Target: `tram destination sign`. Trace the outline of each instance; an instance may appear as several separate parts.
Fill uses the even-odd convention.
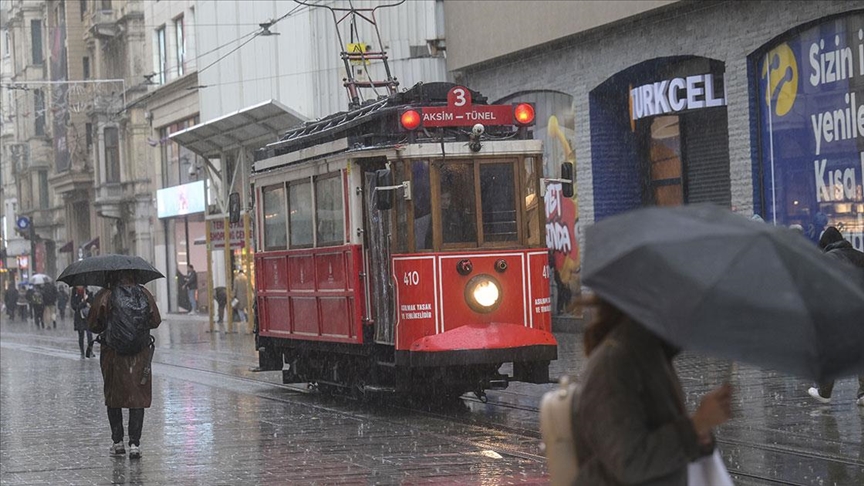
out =
[[[435,107],[421,107],[422,125],[426,127],[472,126],[479,123],[487,126],[502,125],[510,125],[514,124],[513,115],[513,107],[509,105],[473,105],[470,92],[466,87],[456,86],[449,91],[447,97],[447,106]]]

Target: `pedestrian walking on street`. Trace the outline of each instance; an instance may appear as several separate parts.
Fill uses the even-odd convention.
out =
[[[849,263],[864,271],[864,252],[859,251],[854,249],[851,243],[843,237],[839,230],[835,227],[829,226],[823,233],[819,241],[819,246],[828,257]],[[816,400],[824,404],[830,403],[835,381],[832,380],[818,384],[808,389],[808,394]],[[864,407],[864,375],[859,375],[858,380],[859,384],[857,394],[856,405]]]
[[[111,455],[125,455],[123,419],[122,409],[129,408],[129,458],[134,459],[141,457],[140,442],[143,426],[144,409],[150,407],[152,400],[152,381],[149,376],[154,347],[149,331],[158,327],[161,322],[161,317],[154,298],[147,289],[137,283],[133,271],[118,271],[111,276],[107,287],[94,296],[88,319],[88,325],[91,331],[100,333],[101,352],[100,361],[104,384],[104,394],[111,431],[113,444],[110,449]]]
[[[18,296],[17,307],[19,311],[20,317],[22,321],[26,322],[29,317],[29,313],[30,307],[29,300],[27,296],[28,291],[25,285],[21,284],[18,292]]]
[[[34,286],[27,290],[27,300],[30,306],[30,313],[33,317],[34,323],[37,328],[41,327],[43,330],[45,327],[43,316],[44,309],[43,296],[39,286]]]
[[[69,299],[69,294],[65,285],[61,285],[58,289],[57,304],[57,309],[61,320],[65,320],[65,312]]]
[[[92,350],[93,340],[92,333],[87,325],[87,316],[89,312],[92,299],[93,296],[82,285],[74,288],[70,303],[70,309],[73,315],[74,330],[78,332],[78,341],[82,359],[89,358],[92,356]],[[85,351],[84,338],[86,332],[87,344]]]
[[[190,314],[195,314],[197,311],[197,301],[196,296],[198,285],[197,273],[192,264],[188,264],[188,273],[187,273],[184,285],[187,290],[189,302],[190,302]]]
[[[227,297],[226,288],[221,286],[214,289],[214,298],[217,304],[218,313],[217,314],[217,324],[221,325],[223,322],[224,315],[227,302]]]
[[[56,308],[58,297],[58,292],[54,282],[49,282],[41,285],[41,289],[43,297],[43,322],[52,324],[53,329],[56,329]]]
[[[8,316],[10,320],[14,320],[18,302],[19,294],[14,282],[9,282],[8,286],[4,294],[4,303],[6,307],[6,311]]]
[[[574,402],[573,432],[579,468],[575,484],[583,486],[627,485],[687,486],[689,462],[712,454],[715,446],[712,430],[727,421],[731,415],[731,388],[726,384],[706,394],[692,417],[687,415],[682,388],[672,362],[679,350],[630,318],[627,314],[604,300],[595,297],[590,303],[596,306],[594,321],[585,331],[584,342],[588,359],[579,398]]]
[[[247,321],[247,317],[246,313],[248,294],[249,289],[248,280],[243,270],[241,268],[235,277],[233,287],[233,296],[237,304],[233,306],[238,313],[241,321]]]

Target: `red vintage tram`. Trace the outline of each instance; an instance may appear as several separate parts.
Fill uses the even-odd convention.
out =
[[[532,104],[489,105],[479,93],[448,83],[428,83],[324,119],[302,125],[257,153],[252,175],[259,251],[255,255],[257,320],[256,339],[261,370],[282,370],[284,383],[304,382],[358,392],[390,390],[457,395],[471,390],[482,396],[485,389],[506,387],[510,380],[547,383],[549,362],[557,358],[557,342],[551,331],[548,253],[545,247],[541,141],[530,139],[534,116]],[[501,373],[503,363],[513,363],[510,373]]]

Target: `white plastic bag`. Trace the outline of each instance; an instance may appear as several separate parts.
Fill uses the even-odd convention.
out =
[[[231,302],[231,306],[232,308],[236,308],[239,303],[239,301],[237,298],[233,298]]]
[[[692,462],[688,466],[688,486],[734,486],[732,479],[726,468],[719,451],[715,448],[714,453]]]

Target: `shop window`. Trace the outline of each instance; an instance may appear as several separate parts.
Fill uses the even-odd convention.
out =
[[[474,171],[474,165],[469,163],[448,163],[439,165],[439,205],[441,217],[442,239],[444,244],[477,242],[477,231]]]
[[[297,248],[310,247],[314,244],[312,196],[312,188],[310,180],[292,182],[288,187],[289,197],[289,220],[290,242],[291,248]]]
[[[120,182],[120,155],[118,129],[115,127],[106,127],[104,130],[105,164],[105,182],[113,183]]]
[[[749,57],[753,102],[757,112],[752,124],[757,153],[753,181],[756,194],[754,210],[768,222],[786,226],[797,224],[802,226],[807,237],[816,243],[827,226],[836,226],[855,249],[864,250],[864,137],[859,127],[864,113],[864,78],[858,77],[862,30],[864,26],[864,10],[857,10],[819,20],[809,25],[796,27],[758,50]]]
[[[344,243],[344,220],[342,180],[339,172],[334,175],[316,179],[315,184],[315,214],[317,246],[339,245]]]
[[[483,240],[487,242],[518,241],[518,234],[516,196],[514,192],[514,168],[512,163],[489,163],[480,165],[480,191],[482,218]]]
[[[268,187],[263,190],[264,218],[264,244],[265,250],[282,250],[286,249],[287,241],[287,222],[285,192],[284,186]]]
[[[428,250],[432,249],[433,242],[430,175],[429,162],[425,161],[416,160],[411,163],[412,173],[412,196],[414,227],[414,237],[416,250]]]

